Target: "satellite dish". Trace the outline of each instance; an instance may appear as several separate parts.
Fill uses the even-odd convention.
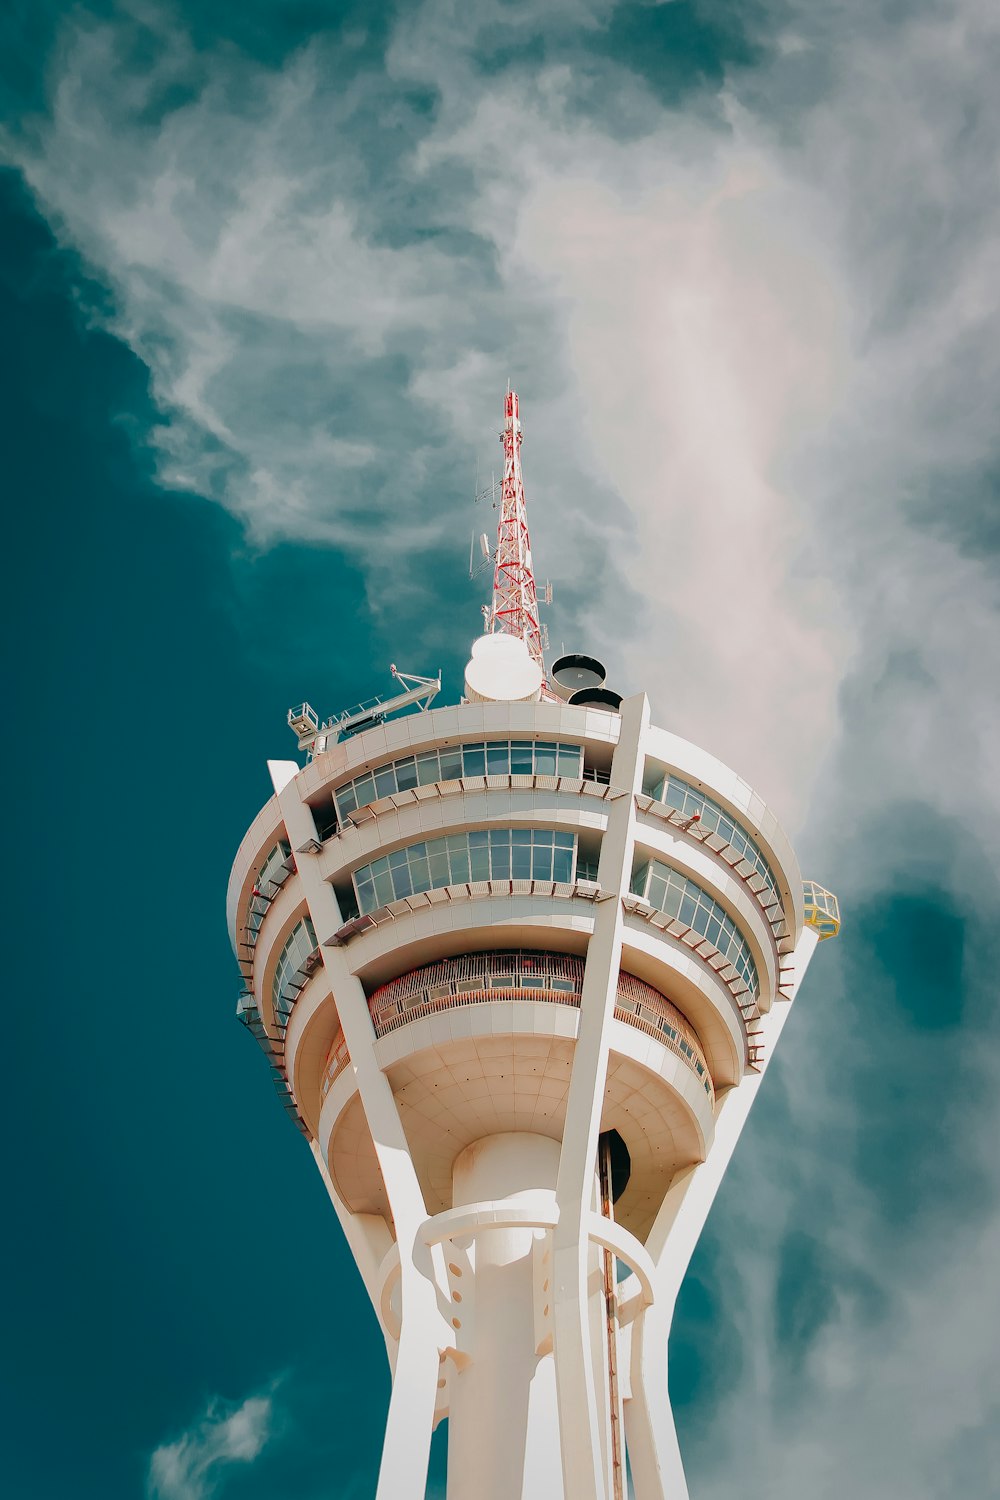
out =
[[[622,702],[622,695],[601,686],[584,688],[572,694],[569,700],[570,706],[588,706],[618,712]]]
[[[501,634],[491,634],[479,638],[473,643],[470,660],[465,668],[465,690],[469,702],[506,702],[539,701],[542,685],[542,669],[530,654],[524,641],[519,637]]]
[[[561,656],[554,662],[550,674],[550,686],[557,695],[567,701],[572,701],[574,694],[586,690],[603,688],[606,677],[606,671],[602,663],[591,656],[579,653],[569,653]]]

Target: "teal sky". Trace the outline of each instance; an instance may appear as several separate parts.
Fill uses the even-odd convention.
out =
[[[846,928],[820,951],[692,1266],[674,1325],[671,1381],[693,1500],[732,1495],[909,1500],[1000,1494],[997,1367],[998,797],[997,411],[1000,349],[995,273],[998,19],[984,2],[896,6],[495,0],[477,7],[243,3],[58,5],[35,0],[0,21],[0,257],[8,818],[5,1316],[0,1474],[16,1500],[340,1500],[372,1494],[388,1386],[379,1334],[308,1153],[271,1092],[262,1056],[234,1019],[237,976],[225,929],[224,892],[235,847],[268,792],[265,759],[291,754],[285,710],[305,697],[328,713],[386,688],[388,664],[443,674],[454,699],[484,591],[465,577],[476,472],[489,476],[507,376],[521,392],[535,559],[555,583],[551,638],[607,656],[617,686],[650,692],[655,720],[697,740],[752,779],[792,829],[806,872],[840,893]]]

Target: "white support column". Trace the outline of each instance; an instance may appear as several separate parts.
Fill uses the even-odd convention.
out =
[[[688,1490],[669,1397],[668,1380],[668,1342],[673,1308],[657,1301],[637,1316],[631,1327],[631,1398],[624,1403],[626,1442],[635,1500],[688,1500]]]
[[[536,1348],[535,1286],[539,1273],[535,1244],[539,1229],[508,1226],[478,1228],[470,1255],[473,1274],[462,1281],[464,1300],[456,1309],[464,1325],[459,1343],[469,1362],[452,1377],[448,1451],[448,1500],[563,1500],[561,1477],[550,1483],[558,1429],[545,1402],[547,1379],[539,1366],[552,1364],[548,1356],[539,1357]],[[498,1209],[546,1198],[553,1217],[553,1188],[558,1167],[559,1144],[550,1138],[523,1131],[496,1134],[474,1142],[459,1154],[453,1168],[454,1208],[487,1202]],[[549,1425],[539,1433],[539,1420]]]
[[[439,1367],[439,1348],[451,1342],[438,1303],[438,1289],[431,1252],[417,1234],[428,1215],[391,1088],[374,1055],[374,1030],[362,984],[349,968],[344,950],[321,945],[341,926],[342,918],[333,887],[322,877],[315,853],[307,852],[317,835],[311,811],[301,800],[297,779],[299,768],[295,762],[268,762],[290,844],[296,853],[299,878],[321,946],[320,951],[332,988],[392,1212],[400,1254],[402,1318],[376,1500],[424,1500]]]
[[[668,1340],[676,1301],[692,1255],[753,1104],[817,942],[816,932],[806,927],[788,965],[793,971],[783,986],[790,999],[777,999],[761,1021],[764,1050],[759,1073],[751,1073],[726,1094],[719,1107],[713,1144],[706,1161],[679,1174],[669,1188],[645,1245],[655,1263],[653,1304],[636,1318],[631,1337],[631,1398],[626,1405],[627,1440],[636,1500],[686,1500],[687,1490],[668,1393]]]
[[[596,1391],[588,1303],[589,1239],[584,1225],[591,1208],[598,1138],[607,1075],[610,1029],[617,992],[624,918],[620,896],[630,887],[635,829],[635,792],[642,790],[644,736],[650,719],[646,697],[640,694],[622,704],[621,734],[612,760],[611,785],[627,794],[610,802],[598,873],[601,889],[616,892],[615,899],[598,904],[587,953],[578,1036],[574,1054],[556,1193],[560,1217],[554,1231],[553,1321],[555,1362],[565,1494],[575,1500],[607,1500],[607,1480],[601,1433],[603,1406]]]
[[[385,1338],[390,1367],[394,1367],[397,1347],[396,1342],[386,1327],[379,1304],[378,1289],[378,1276],[383,1258],[393,1242],[391,1232],[382,1215],[353,1213],[346,1205],[337,1190],[317,1142],[311,1140],[310,1150],[353,1256]]]

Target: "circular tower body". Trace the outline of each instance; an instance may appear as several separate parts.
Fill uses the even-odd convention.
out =
[[[306,765],[270,763],[275,790],[240,846],[229,889],[229,920],[244,979],[240,1013],[269,1054],[279,1092],[309,1142],[381,1325],[394,1378],[378,1493],[380,1500],[423,1500],[431,1429],[449,1419],[448,1500],[613,1500],[624,1495],[626,1449],[637,1500],[674,1500],[686,1493],[667,1396],[666,1349],[673,1299],[818,934],[819,919],[807,921],[797,862],[772,813],[740,778],[704,751],[650,724],[642,695],[614,711],[553,701],[468,703],[388,721],[322,751]],[[831,913],[813,889],[811,912]]]

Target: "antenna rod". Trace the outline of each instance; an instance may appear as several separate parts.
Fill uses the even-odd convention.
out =
[[[517,394],[510,390],[508,381],[501,438],[504,454],[504,464],[492,603],[486,612],[487,633],[501,633],[519,636],[525,643],[531,655],[545,673],[537,593],[533,570],[520,456],[522,435]]]

